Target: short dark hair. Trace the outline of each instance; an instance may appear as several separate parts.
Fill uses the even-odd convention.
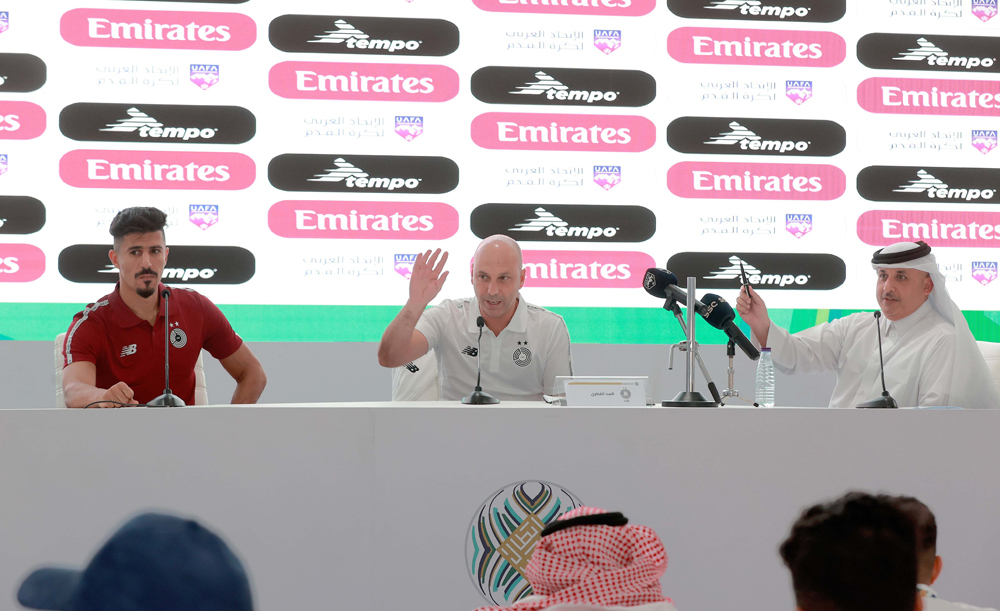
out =
[[[802,611],[912,611],[916,604],[917,567],[915,530],[905,514],[885,498],[857,492],[851,492],[834,501],[813,506],[805,510],[794,524],[789,537],[780,547],[781,556],[791,572],[797,602]]]
[[[165,240],[166,213],[154,207],[130,207],[122,210],[116,214],[110,225],[109,232],[114,238],[114,246],[116,250],[120,248],[122,237],[131,234],[143,234],[158,231],[162,232]]]
[[[935,516],[928,506],[916,498],[908,496],[889,496],[885,499],[892,503],[910,520],[915,531],[918,562],[924,570],[932,569],[936,554],[937,525]]]

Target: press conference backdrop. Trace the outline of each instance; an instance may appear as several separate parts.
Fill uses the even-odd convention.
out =
[[[197,288],[219,304],[249,341],[374,341],[403,301],[415,254],[438,246],[452,252],[443,298],[469,294],[466,270],[478,239],[501,232],[523,243],[529,299],[564,313],[577,343],[647,343],[674,338],[660,311],[641,288],[642,271],[655,264],[698,279],[699,286],[735,299],[741,262],[766,298],[776,321],[797,330],[874,305],[871,251],[896,240],[923,239],[934,247],[952,293],[965,309],[978,339],[999,341],[996,282],[1000,225],[1000,73],[997,0],[568,0],[164,1],[95,0],[82,9],[77,2],[7,0],[0,13],[0,337],[44,341],[65,329],[72,312],[110,290],[118,275],[107,260],[109,220],[124,206],[157,205],[169,214],[167,283]],[[705,333],[703,341],[723,342],[723,335]]]

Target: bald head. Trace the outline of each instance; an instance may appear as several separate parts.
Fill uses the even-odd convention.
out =
[[[521,248],[515,240],[507,236],[497,234],[485,238],[476,249],[473,262],[474,268],[480,261],[482,256],[486,256],[492,259],[499,257],[515,257],[517,271],[523,267],[523,262]]]

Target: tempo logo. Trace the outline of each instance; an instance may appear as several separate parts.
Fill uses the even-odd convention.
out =
[[[457,232],[459,224],[458,213],[453,207],[443,203],[429,202],[328,201],[299,201],[289,200],[276,203],[268,210],[268,226],[274,234],[287,238],[406,240],[434,240],[450,238]]]
[[[680,277],[697,277],[699,286],[708,289],[724,289],[739,290],[741,283],[741,262],[755,290],[830,290],[841,286],[846,279],[846,265],[842,259],[830,254],[798,253],[685,252],[671,256],[666,266]]]
[[[250,140],[256,133],[256,119],[250,111],[238,106],[195,106],[144,104],[133,105],[122,104],[76,103],[61,110],[59,124],[63,135],[74,140],[155,143],[222,144],[238,144]]]
[[[0,282],[28,282],[33,281],[41,277],[45,270],[45,257],[43,252],[35,246],[26,244],[0,244]]]
[[[145,151],[75,150],[67,153],[61,158],[59,168],[60,176],[65,183],[79,188],[125,189],[209,190],[242,190],[253,184],[256,176],[256,166],[251,158],[238,153],[199,153],[183,151]]]
[[[652,237],[656,229],[656,218],[653,212],[641,206],[617,205],[509,204],[490,203],[479,206],[473,210],[470,220],[471,231],[481,239],[496,234],[503,234],[519,241],[577,242],[643,242]]]
[[[31,54],[17,53],[0,53],[0,93],[30,92],[39,89],[45,84],[47,76],[47,69],[45,63],[39,58]]]
[[[656,134],[655,126],[645,117],[630,115],[534,114],[520,113],[486,113],[473,119],[471,130],[472,139],[479,146],[487,149],[639,152],[651,148],[655,142]]]
[[[633,16],[639,16],[647,14],[655,8],[656,0],[473,0],[474,4],[481,10],[493,12],[548,13],[575,15]]]
[[[641,288],[644,270],[656,265],[653,258],[645,253],[628,251],[573,251],[523,250],[522,255],[526,272],[525,287],[597,288]]]
[[[46,219],[46,211],[44,205],[37,199],[25,196],[0,196],[0,234],[31,234],[36,232],[44,226]]]
[[[241,50],[249,47],[256,41],[256,23],[248,16],[235,13],[188,12],[81,8],[68,11],[60,19],[60,31],[63,39],[76,46],[99,47],[127,47],[131,48]]]
[[[815,120],[765,119],[740,117],[681,117],[671,122],[667,129],[667,141],[670,147],[679,152],[697,154],[804,156],[832,156],[841,153],[846,145],[846,133],[843,127],[833,121]]]
[[[857,98],[859,106],[872,113],[1000,117],[1000,81],[984,81],[892,78],[869,78],[858,85]]]
[[[838,167],[827,165],[768,164],[716,162],[681,162],[671,167],[668,172],[668,188],[675,195],[687,198],[722,199],[809,200],[833,200],[843,195],[846,189],[846,176]]]
[[[958,168],[887,166],[872,166],[862,169],[857,178],[857,188],[860,196],[872,201],[930,203],[941,201],[949,203],[995,203],[1000,201],[1000,170],[980,168]]]
[[[792,66],[831,67],[840,64],[846,58],[846,42],[836,33],[786,30],[728,29],[687,27],[674,30],[668,35],[668,52],[674,59],[685,63],[769,66]]]
[[[922,240],[934,247],[969,247],[1000,248],[1000,212],[926,211],[898,210],[874,210],[863,213],[857,221],[857,235],[865,244],[883,246],[902,241]]]
[[[284,52],[426,56],[444,56],[452,53],[459,47],[459,30],[452,22],[439,19],[413,19],[370,17],[313,15],[283,15],[272,20],[269,27],[269,40],[274,47]]]
[[[601,70],[557,68],[532,68],[497,66],[480,68],[473,75],[471,81],[472,94],[481,101],[493,104],[517,104],[571,106],[620,106],[635,107],[647,105],[656,97],[656,83],[652,76],[644,72],[631,70]]]
[[[272,92],[282,97],[292,99],[319,99],[442,102],[453,99],[458,94],[459,80],[457,73],[450,68],[441,65],[305,62],[282,62],[272,67],[269,73],[269,85]]]
[[[846,0],[667,0],[667,8],[678,16],[686,18],[758,21],[820,22],[833,22],[842,18],[846,12]]]
[[[243,284],[255,275],[255,257],[248,249],[232,246],[197,246],[171,245],[167,266],[163,272],[162,279],[164,283],[185,285],[206,284]],[[108,260],[108,244],[79,244],[65,248],[60,254],[58,260],[59,273],[67,280],[77,283],[117,283],[120,273]]]
[[[284,154],[272,159],[268,167],[268,177],[273,187],[286,191],[306,191],[360,193],[443,193],[453,190],[459,183],[459,168],[452,160],[442,157],[417,157],[389,156]]]
[[[1000,72],[1000,66],[997,62],[998,51],[995,38],[985,37],[903,34],[877,34],[866,34],[859,40],[857,48],[859,62],[868,67],[878,69],[958,72],[978,72],[995,73]]]
[[[29,102],[22,102],[0,101],[0,140],[24,140],[36,138],[44,132],[46,127],[46,114],[40,106]]]

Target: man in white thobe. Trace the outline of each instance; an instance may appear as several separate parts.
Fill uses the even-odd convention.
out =
[[[885,323],[866,313],[857,313],[792,335],[770,320],[763,300],[752,288],[744,286],[737,301],[737,310],[750,327],[755,342],[771,348],[775,368],[784,373],[809,373],[832,370],[837,372],[837,382],[829,403],[830,407],[853,407],[881,396],[878,332],[881,328],[886,387],[900,407],[951,406],[970,408],[1000,408],[1000,391],[992,378],[962,313],[950,298],[930,247],[923,242],[903,242],[876,251],[871,263],[877,273],[876,296]]]

